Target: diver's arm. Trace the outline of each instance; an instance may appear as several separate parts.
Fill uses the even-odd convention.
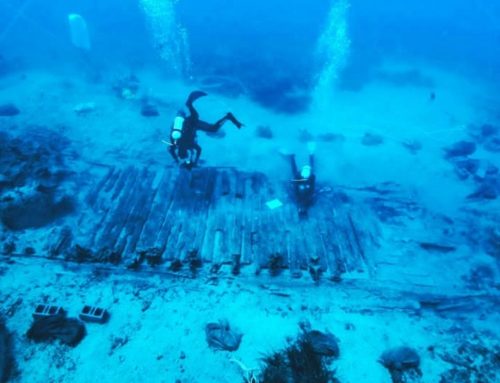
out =
[[[176,146],[175,144],[171,144],[169,147],[169,152],[177,164],[178,162],[179,164],[179,159],[176,152]]]

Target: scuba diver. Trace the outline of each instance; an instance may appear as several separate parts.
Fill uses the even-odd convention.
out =
[[[303,217],[307,215],[308,208],[314,203],[315,183],[316,177],[314,173],[314,159],[315,143],[311,142],[308,143],[309,163],[298,170],[294,154],[290,154],[282,153],[289,158],[292,171],[292,178],[291,182],[293,186],[295,199],[298,206],[298,210],[299,216]]]
[[[207,95],[207,93],[200,91],[192,91],[186,101],[186,105],[189,111],[188,117],[184,111],[180,111],[174,120],[171,130],[169,146],[169,151],[171,155],[176,162],[189,169],[197,165],[201,154],[202,149],[198,143],[196,134],[198,130],[204,131],[210,133],[215,133],[223,126],[226,121],[230,121],[239,129],[244,125],[233,116],[230,112],[213,124],[200,120],[199,114],[192,104],[199,98]]]

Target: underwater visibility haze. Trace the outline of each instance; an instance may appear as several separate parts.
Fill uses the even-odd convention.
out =
[[[500,375],[499,311],[500,293],[500,1],[269,0],[1,0],[0,5],[0,382],[104,382],[261,383],[418,383],[495,383]]]

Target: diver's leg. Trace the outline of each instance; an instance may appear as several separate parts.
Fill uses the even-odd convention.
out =
[[[217,121],[213,124],[214,129],[219,130],[225,122],[229,121],[233,123],[239,130],[243,125],[240,121],[237,120],[231,112],[229,112],[223,117]]]
[[[192,105],[194,102],[195,101],[200,98],[207,95],[207,93],[202,91],[197,90],[190,93],[186,101],[186,105]]]
[[[168,149],[169,152],[171,156],[172,156],[176,163],[179,163],[179,159],[177,154],[176,151],[176,146],[172,144],[171,144]]]
[[[221,128],[225,121],[225,119],[221,119],[214,124],[211,124],[201,120],[197,121],[196,126],[196,130],[199,130],[207,132],[212,133],[216,132]]]
[[[196,156],[194,162],[194,164],[197,164],[201,155],[202,149],[199,145],[200,144],[195,143],[193,147],[194,151],[196,152]]]
[[[244,126],[230,111],[224,118],[230,121],[239,129],[243,126]]]
[[[218,120],[213,124],[210,124],[204,121],[198,121],[197,124],[196,128],[197,130],[201,130],[207,132],[214,133],[218,131],[227,121],[231,121],[238,129],[242,127],[244,125],[236,119],[231,113],[228,113],[227,115]]]
[[[292,154],[290,156],[289,154],[290,163],[292,171],[293,177],[295,178],[299,178],[299,173],[297,167],[295,156],[296,155]]]
[[[179,146],[178,148],[178,152],[177,154],[179,159],[185,160],[188,156],[188,152],[186,147],[184,146]]]
[[[200,91],[195,91],[191,92],[186,101],[186,106],[188,107],[191,117],[192,115],[195,119],[199,119],[199,114],[196,110],[193,105],[194,101],[195,101],[199,98],[207,95],[207,93]]]
[[[314,154],[309,154],[309,164],[311,168],[311,171],[314,172]]]
[[[191,103],[186,103],[186,104],[188,108],[190,113],[190,117],[191,117],[196,120],[200,119],[199,118],[199,114]]]

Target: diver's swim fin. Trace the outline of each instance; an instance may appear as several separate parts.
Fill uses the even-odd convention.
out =
[[[226,118],[230,121],[239,129],[243,126],[245,125],[240,122],[240,121],[236,119],[234,115],[230,112],[228,114],[227,112]]]
[[[192,92],[191,92],[186,101],[186,105],[188,106],[193,104],[196,100],[202,97],[207,95],[207,93],[202,91],[194,91]]]

